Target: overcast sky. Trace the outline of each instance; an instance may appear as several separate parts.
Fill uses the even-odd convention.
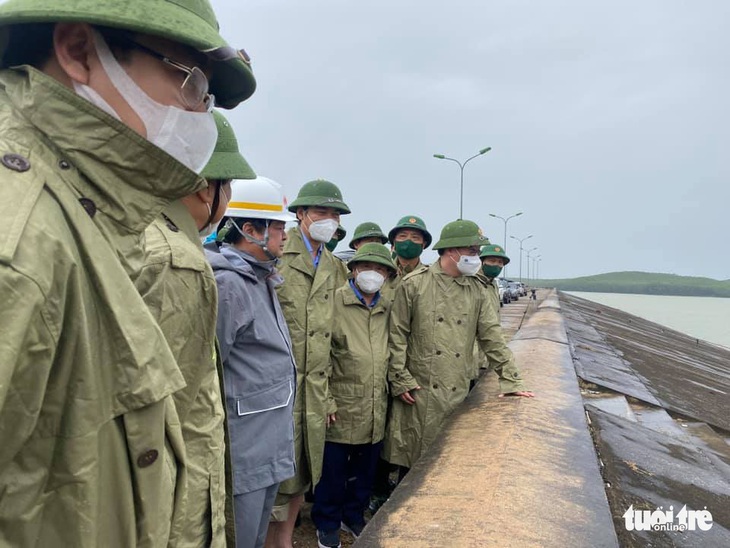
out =
[[[226,39],[251,54],[258,83],[257,94],[227,115],[236,129],[241,148],[257,172],[283,184],[291,201],[304,181],[322,177],[338,184],[354,214],[342,217],[349,239],[357,223],[374,220],[387,232],[403,214],[422,215],[436,240],[443,225],[459,216],[459,168],[455,163],[432,158],[435,152],[463,160],[490,145],[494,150],[470,162],[465,168],[464,217],[476,221],[495,244],[503,242],[504,223],[487,215],[525,214],[509,222],[508,233],[518,237],[533,236],[524,247],[539,247],[541,277],[569,277],[621,270],[654,271],[730,279],[730,255],[726,237],[730,230],[730,32],[730,4],[727,0],[557,1],[414,0],[354,2],[339,0],[212,0]],[[519,244],[508,238],[511,276],[519,274]]]

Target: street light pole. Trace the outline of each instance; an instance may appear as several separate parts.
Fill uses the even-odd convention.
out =
[[[458,164],[460,168],[460,208],[459,219],[463,219],[463,191],[464,173],[464,169],[467,163],[473,159],[484,154],[488,152],[493,148],[487,147],[482,149],[475,155],[465,160],[463,163],[456,159],[446,156],[442,154],[434,154],[433,157],[439,159],[452,161]]]
[[[527,257],[527,276],[528,282],[530,279],[530,254],[534,251],[538,249],[537,247],[534,247],[526,251]]]
[[[504,224],[504,235],[503,246],[505,253],[506,251],[507,228],[507,224],[510,219],[520,216],[524,213],[519,212],[506,218],[490,213],[489,212],[489,216],[492,217],[497,218],[502,220]],[[503,276],[507,277],[506,276],[507,270],[507,265],[504,266],[504,272]]]
[[[518,241],[520,245],[519,249],[520,251],[520,283],[522,280],[522,259],[523,243],[524,241],[533,237],[533,235],[530,235],[526,237],[521,239],[514,236],[509,237]]]
[[[490,212],[488,216],[500,219],[504,222],[504,235],[503,246],[506,250],[507,228],[507,224],[510,219],[520,216],[524,213],[519,212],[506,218],[496,215]]]

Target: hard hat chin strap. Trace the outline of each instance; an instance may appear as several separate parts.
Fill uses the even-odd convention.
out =
[[[252,243],[261,247],[267,256],[272,260],[277,260],[277,257],[270,252],[267,247],[269,239],[269,228],[270,220],[265,220],[265,226],[264,237],[260,240],[249,234],[244,233],[240,227],[236,223],[231,220],[232,224],[243,238]]]

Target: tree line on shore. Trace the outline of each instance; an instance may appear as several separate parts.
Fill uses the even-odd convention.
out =
[[[614,272],[590,276],[567,279],[537,280],[531,281],[531,285],[546,287],[554,287],[561,290],[570,291],[661,295],[680,296],[730,297],[730,280],[718,280],[700,277],[681,276],[673,274],[641,272]]]

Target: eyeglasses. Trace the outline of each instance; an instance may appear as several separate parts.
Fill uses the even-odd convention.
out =
[[[181,86],[181,95],[183,102],[188,109],[193,110],[197,109],[202,102],[205,106],[207,112],[211,112],[214,106],[215,100],[214,96],[209,92],[209,83],[208,79],[202,70],[197,67],[189,67],[171,59],[156,51],[133,40],[125,39],[130,45],[167,64],[187,74],[187,76]]]

